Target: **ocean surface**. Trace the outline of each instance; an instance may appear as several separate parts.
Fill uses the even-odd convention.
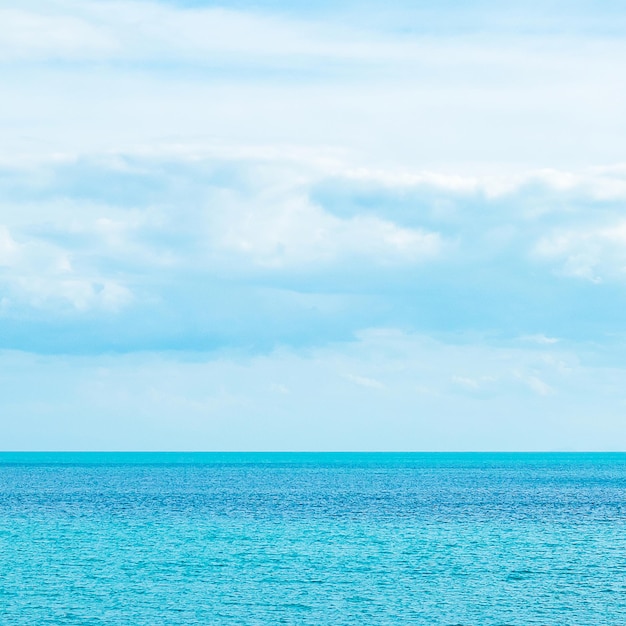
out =
[[[626,625],[626,454],[458,454],[68,453],[1,453],[0,458],[0,625],[83,624],[87,625],[272,624],[585,625]]]

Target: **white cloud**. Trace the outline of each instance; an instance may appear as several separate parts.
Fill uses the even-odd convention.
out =
[[[43,309],[64,309],[68,304],[74,312],[83,312],[101,309],[110,312],[116,312],[128,305],[133,299],[131,291],[126,287],[112,280],[107,280],[83,278],[63,278],[57,275],[51,275],[44,277],[29,275],[23,275],[11,280],[9,284],[13,289],[18,299],[17,303],[21,304],[25,300],[31,307]]]
[[[18,243],[7,228],[3,226],[0,229],[0,267],[4,265],[4,270],[0,275],[0,288],[4,293],[2,300],[2,312],[6,314],[21,309],[24,305],[38,309],[69,310],[80,312],[99,309],[115,313],[130,303],[133,298],[130,289],[115,280],[106,277],[90,276],[74,270],[70,257],[70,252],[41,240],[34,239]]]
[[[0,225],[0,266],[11,266],[16,260],[19,248],[6,227]]]
[[[2,156],[12,158],[55,152],[124,151],[166,143],[219,141],[260,145],[333,148],[356,155],[368,167],[390,165],[437,168],[446,171],[518,171],[520,167],[557,167],[612,162],[623,157],[620,143],[626,87],[623,70],[626,47],[620,38],[604,39],[586,34],[552,36],[490,32],[479,38],[465,34],[425,33],[418,28],[386,28],[371,18],[358,24],[331,10],[312,18],[291,10],[291,17],[260,11],[232,11],[221,8],[183,8],[154,2],[24,1],[16,8],[9,3],[0,21],[0,50],[3,92],[0,108],[3,130]]]
[[[209,207],[210,236],[214,249],[223,250],[241,258],[249,259],[256,265],[266,268],[291,268],[303,266],[328,266],[346,259],[362,260],[369,263],[399,265],[417,262],[438,256],[444,245],[439,234],[418,229],[402,228],[391,222],[373,217],[338,218],[311,203],[305,196],[288,193],[270,197],[242,198],[233,203],[226,200],[223,206]]]
[[[551,345],[555,344],[559,342],[558,338],[551,337],[541,334],[537,334],[533,335],[529,335],[521,337],[522,340],[525,341],[542,345]]]
[[[478,391],[494,383],[497,379],[493,376],[482,376],[478,377],[460,376],[456,375],[452,377],[452,382],[462,388],[468,391]]]
[[[0,263],[9,269],[2,282],[14,290],[4,296],[40,308],[60,306],[63,301],[76,311],[119,311],[135,303],[160,301],[164,289],[189,272],[238,279],[247,275],[258,285],[270,277],[314,276],[319,285],[345,283],[345,276],[358,269],[367,292],[367,273],[404,278],[428,264],[436,271],[468,276],[485,263],[504,268],[533,261],[548,278],[552,269],[597,281],[621,278],[626,262],[626,228],[619,217],[624,169],[619,167],[572,172],[531,171],[523,176],[464,176],[397,168],[377,169],[359,168],[340,156],[306,151],[285,155],[271,151],[215,146],[209,152],[172,146],[160,157],[154,154],[107,155],[93,159],[54,159],[4,168],[2,214],[7,224],[0,232]],[[591,210],[609,226],[586,227]],[[554,340],[536,333],[524,339],[545,345]]]
[[[621,281],[626,279],[626,222],[620,221],[610,226],[599,227],[591,226],[569,230],[563,230],[544,237],[535,245],[534,252],[536,257],[558,263],[560,270],[566,275],[586,279],[596,283],[609,279],[616,279]]]
[[[132,157],[55,161],[5,170],[6,199],[1,209],[10,226],[0,230],[0,262],[11,269],[2,279],[10,303],[54,310],[68,306],[76,312],[105,311],[116,312],[137,301],[128,284],[131,276],[140,286],[153,283],[163,270],[179,277],[190,271],[205,274],[215,271],[227,276],[266,273],[294,273],[302,271],[321,276],[328,272],[367,267],[390,271],[437,259],[445,249],[445,242],[438,233],[428,229],[399,226],[391,220],[365,214],[345,218],[334,215],[310,199],[311,187],[326,168],[338,165],[305,160],[296,163],[280,158],[253,160],[229,157],[177,159],[173,164],[156,159]],[[152,292],[141,297],[158,302],[161,294]],[[223,181],[212,172],[222,169],[230,172]],[[86,191],[83,180],[94,181]]]
[[[528,373],[517,373],[516,376],[534,393],[540,396],[547,396],[553,393],[554,389],[542,379],[535,375]]]
[[[359,386],[374,389],[381,390],[385,389],[385,385],[378,380],[369,377],[352,374],[346,374],[346,378],[354,383]]]

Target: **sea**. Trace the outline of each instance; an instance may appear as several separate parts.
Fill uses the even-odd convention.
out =
[[[339,625],[621,625],[626,625],[626,454],[392,453],[0,453],[0,625],[53,625]]]

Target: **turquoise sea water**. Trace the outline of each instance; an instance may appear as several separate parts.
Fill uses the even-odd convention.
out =
[[[417,624],[452,625],[538,624],[626,625],[626,454],[258,454],[4,453],[0,455],[0,625],[89,624],[136,625],[183,624]]]

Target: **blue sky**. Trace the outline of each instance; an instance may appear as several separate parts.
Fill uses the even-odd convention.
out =
[[[0,3],[0,415],[4,449],[373,450],[610,450],[626,448],[626,323],[626,117],[626,10],[621,2],[193,2],[27,1]]]

